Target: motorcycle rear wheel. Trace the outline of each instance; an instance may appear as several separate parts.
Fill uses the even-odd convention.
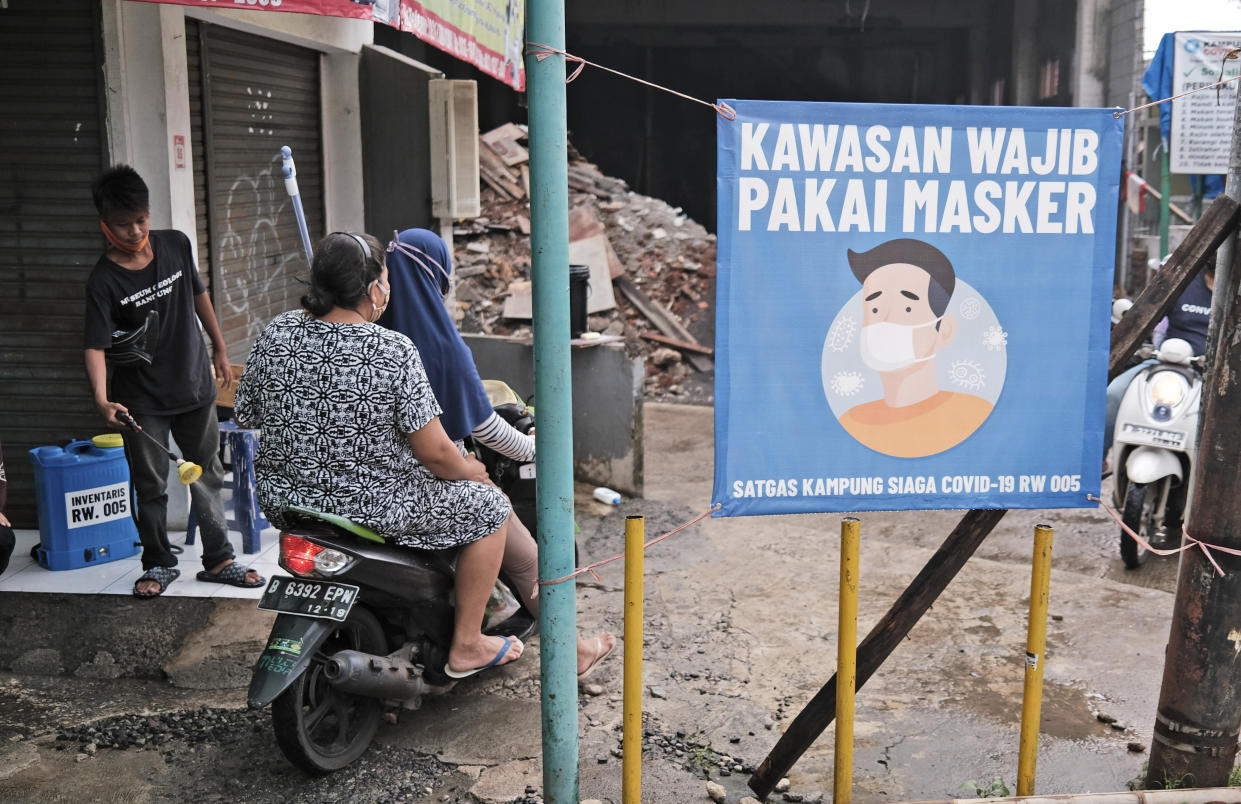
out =
[[[347,618],[322,644],[305,671],[272,703],[272,718],[275,735],[282,752],[290,762],[310,775],[321,776],[347,766],[368,749],[382,717],[383,703],[378,699],[344,693],[329,684],[323,674],[324,658],[345,649],[382,655],[387,653],[383,630],[376,617],[369,611],[359,606],[354,608]]]
[[[1152,531],[1147,525],[1153,520],[1152,512],[1157,496],[1157,488],[1151,488],[1149,484],[1131,483],[1127,490],[1121,519],[1127,527],[1145,538],[1149,539]],[[1148,552],[1121,528],[1120,535],[1120,552],[1124,565],[1129,569],[1135,569],[1141,566]],[[1147,527],[1146,533],[1142,531]]]

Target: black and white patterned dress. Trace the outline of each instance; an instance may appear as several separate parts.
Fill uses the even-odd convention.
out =
[[[257,494],[263,512],[277,528],[289,525],[281,513],[291,504],[339,515],[374,529],[396,544],[423,549],[443,549],[475,541],[497,530],[510,512],[509,502],[497,488],[472,481],[443,481],[417,462],[406,435],[420,429],[441,413],[415,346],[406,336],[372,324],[343,324],[320,321],[301,311],[290,311],[275,317],[255,342],[236,392],[235,413],[239,425],[262,429],[255,465]]]

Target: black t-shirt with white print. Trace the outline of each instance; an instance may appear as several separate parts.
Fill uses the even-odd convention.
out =
[[[216,394],[207,351],[195,313],[194,298],[203,291],[187,236],[176,230],[150,231],[150,243],[154,257],[144,269],[128,270],[102,255],[92,271],[86,283],[85,348],[108,350],[115,331],[128,331],[143,325],[151,309],[158,312],[158,342],[151,365],[114,366],[109,398],[135,412],[169,415],[195,410],[214,401]]]

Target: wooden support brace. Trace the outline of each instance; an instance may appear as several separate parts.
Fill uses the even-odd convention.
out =
[[[1198,273],[1204,259],[1216,249],[1236,226],[1241,212],[1237,202],[1221,194],[1215,200],[1138,297],[1113,330],[1111,338],[1112,346],[1108,368],[1109,380],[1123,372],[1128,361],[1152,327],[1167,314],[1172,305]]]

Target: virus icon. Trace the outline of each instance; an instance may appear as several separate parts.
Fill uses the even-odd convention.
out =
[[[827,335],[827,343],[830,349],[835,352],[842,352],[851,344],[856,327],[856,323],[852,317],[846,315],[838,318],[831,326]]]
[[[967,320],[974,320],[981,314],[981,304],[977,297],[970,297],[963,300],[960,305],[960,315]]]
[[[855,395],[861,391],[864,383],[863,377],[857,372],[848,371],[846,372],[839,372],[832,377],[831,384],[832,391],[839,396],[851,396]]]
[[[1007,345],[1007,334],[999,325],[993,325],[986,330],[983,335],[983,343],[988,351],[1001,351],[1005,349]]]
[[[985,384],[985,373],[981,365],[971,360],[959,360],[952,363],[949,374],[951,381],[956,385],[974,391],[982,389]]]

